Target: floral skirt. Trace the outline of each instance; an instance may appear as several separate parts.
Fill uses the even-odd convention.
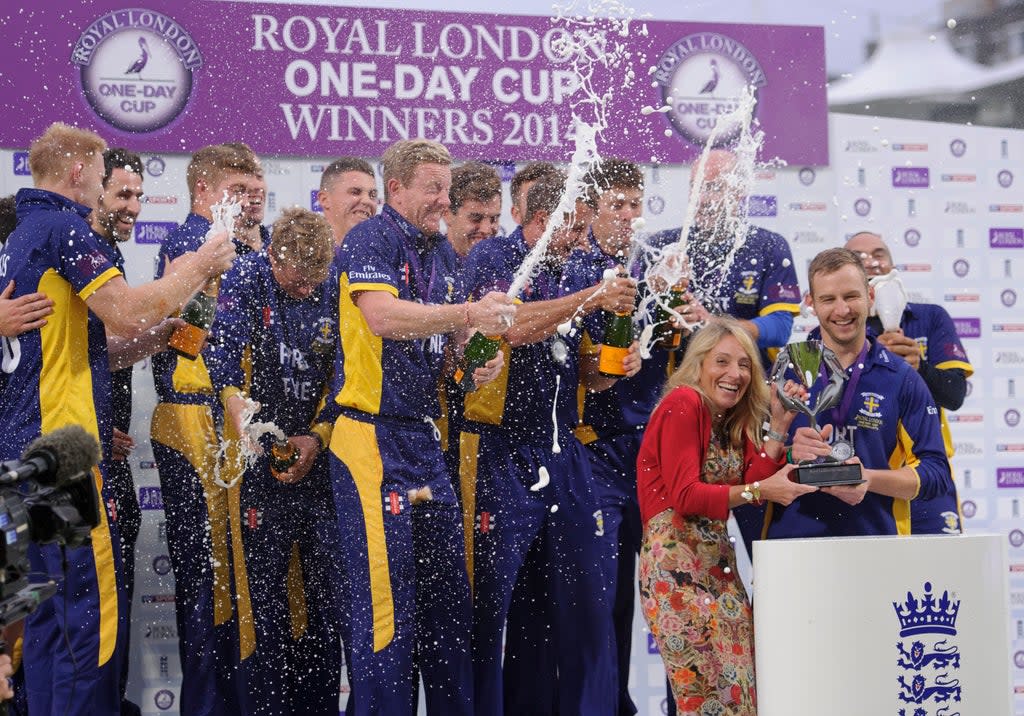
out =
[[[643,612],[660,651],[679,712],[701,716],[754,716],[756,712],[752,612],[745,589],[737,573],[734,547],[729,538],[725,522],[700,516],[679,516],[671,508],[653,517],[645,527],[640,555],[639,583]]]

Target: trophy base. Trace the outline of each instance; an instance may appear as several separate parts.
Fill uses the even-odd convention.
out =
[[[819,463],[799,466],[792,472],[796,477],[796,481],[802,484],[818,487],[841,485],[856,485],[865,482],[862,478],[861,465],[857,464],[829,463]]]

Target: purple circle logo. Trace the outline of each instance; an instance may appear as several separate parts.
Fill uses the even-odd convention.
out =
[[[969,518],[973,518],[977,513],[977,507],[975,503],[971,500],[967,500],[962,503],[961,507],[964,517]]]
[[[963,278],[969,273],[970,265],[966,259],[956,259],[953,265],[953,270],[956,276]]]
[[[1016,292],[1012,289],[1005,289],[1001,294],[1001,301],[1005,307],[1011,307],[1015,305],[1017,298]]]
[[[1009,427],[1016,427],[1019,425],[1021,416],[1019,410],[1011,408],[1004,413],[1004,420]]]
[[[653,76],[655,86],[661,86],[663,103],[671,107],[668,118],[676,132],[692,143],[704,146],[715,135],[715,146],[723,146],[733,141],[739,134],[741,129],[739,121],[723,121],[722,109],[737,106],[746,87],[752,87],[754,91],[765,84],[765,75],[755,54],[734,38],[715,32],[698,32],[681,38],[665,49],[655,65],[658,69]]]
[[[856,200],[854,204],[854,211],[858,216],[865,217],[870,213],[872,205],[868,199],[861,198]]]
[[[154,572],[160,576],[164,576],[170,573],[171,569],[171,561],[167,555],[159,555],[153,559],[152,565]]]
[[[156,707],[162,711],[169,710],[174,704],[175,698],[173,692],[167,689],[160,689],[154,696],[154,703]]]
[[[1019,529],[1014,529],[1009,532],[1008,537],[1010,544],[1017,549],[1024,545],[1024,532]]]
[[[904,239],[906,244],[911,247],[916,247],[920,243],[921,237],[921,233],[917,229],[911,228],[904,233]]]
[[[659,195],[653,195],[648,198],[647,205],[648,211],[654,215],[659,215],[664,211],[665,205],[665,200]]]
[[[90,23],[73,48],[71,62],[80,67],[80,79],[83,92],[93,111],[113,128],[132,133],[148,133],[165,127],[183,112],[189,100],[193,84],[193,71],[203,66],[203,59],[195,42],[186,29],[172,18],[152,10],[132,8],[112,11]]]
[[[1012,172],[1004,169],[997,174],[997,180],[999,185],[1004,188],[1009,188],[1013,184],[1014,176]]]
[[[799,170],[798,177],[801,184],[805,186],[809,186],[813,184],[816,178],[816,171],[811,167],[804,167]]]
[[[148,174],[153,177],[159,177],[163,175],[166,167],[165,161],[160,156],[154,156],[147,159],[145,163],[145,169]]]
[[[966,142],[961,139],[953,139],[949,147],[951,152],[954,157],[962,157],[966,153],[967,147]]]
[[[1017,651],[1014,655],[1014,663],[1016,667],[1020,669],[1024,669],[1024,651]]]

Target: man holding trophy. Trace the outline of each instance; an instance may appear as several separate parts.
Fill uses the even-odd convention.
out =
[[[770,505],[766,514],[764,535],[769,538],[910,534],[910,500],[930,499],[954,490],[941,435],[937,409],[923,380],[907,363],[866,334],[866,323],[874,295],[858,257],[848,250],[836,248],[819,253],[809,265],[810,302],[821,324],[804,343],[790,344],[773,371],[780,388],[786,377],[801,381],[811,393],[790,428],[791,446],[788,459],[801,465],[794,473],[801,482],[821,486],[820,491],[802,496],[786,508]]]

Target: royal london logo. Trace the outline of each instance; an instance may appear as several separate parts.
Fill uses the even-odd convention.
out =
[[[898,716],[927,716],[946,712],[950,701],[961,702],[962,688],[954,673],[960,668],[961,655],[954,638],[957,634],[956,624],[961,601],[952,599],[947,591],[943,591],[942,596],[936,599],[930,582],[924,582],[924,595],[919,599],[908,590],[905,602],[892,602],[900,626],[899,637],[912,639],[908,645],[902,638],[896,645],[898,656],[896,664],[902,672],[897,678],[899,689],[897,696],[901,702],[918,706],[912,711],[901,708]],[[928,709],[940,705],[947,705],[933,712]]]
[[[195,41],[179,23],[162,13],[146,9],[133,8],[113,11],[97,19],[85,29],[72,51],[71,62],[81,68],[80,78],[83,92],[92,109],[106,122],[116,129],[134,133],[152,132],[166,126],[182,113],[188,102],[193,82],[193,71],[202,66],[203,60]]]
[[[766,85],[767,79],[756,57],[742,44],[729,36],[715,32],[700,32],[681,38],[664,51],[656,64],[654,79],[661,88],[663,103],[670,106],[669,119],[675,131],[692,143],[700,145],[706,144],[719,119],[738,108],[742,91],[749,86],[756,90]],[[741,127],[738,123],[717,135],[716,147],[734,141]]]

